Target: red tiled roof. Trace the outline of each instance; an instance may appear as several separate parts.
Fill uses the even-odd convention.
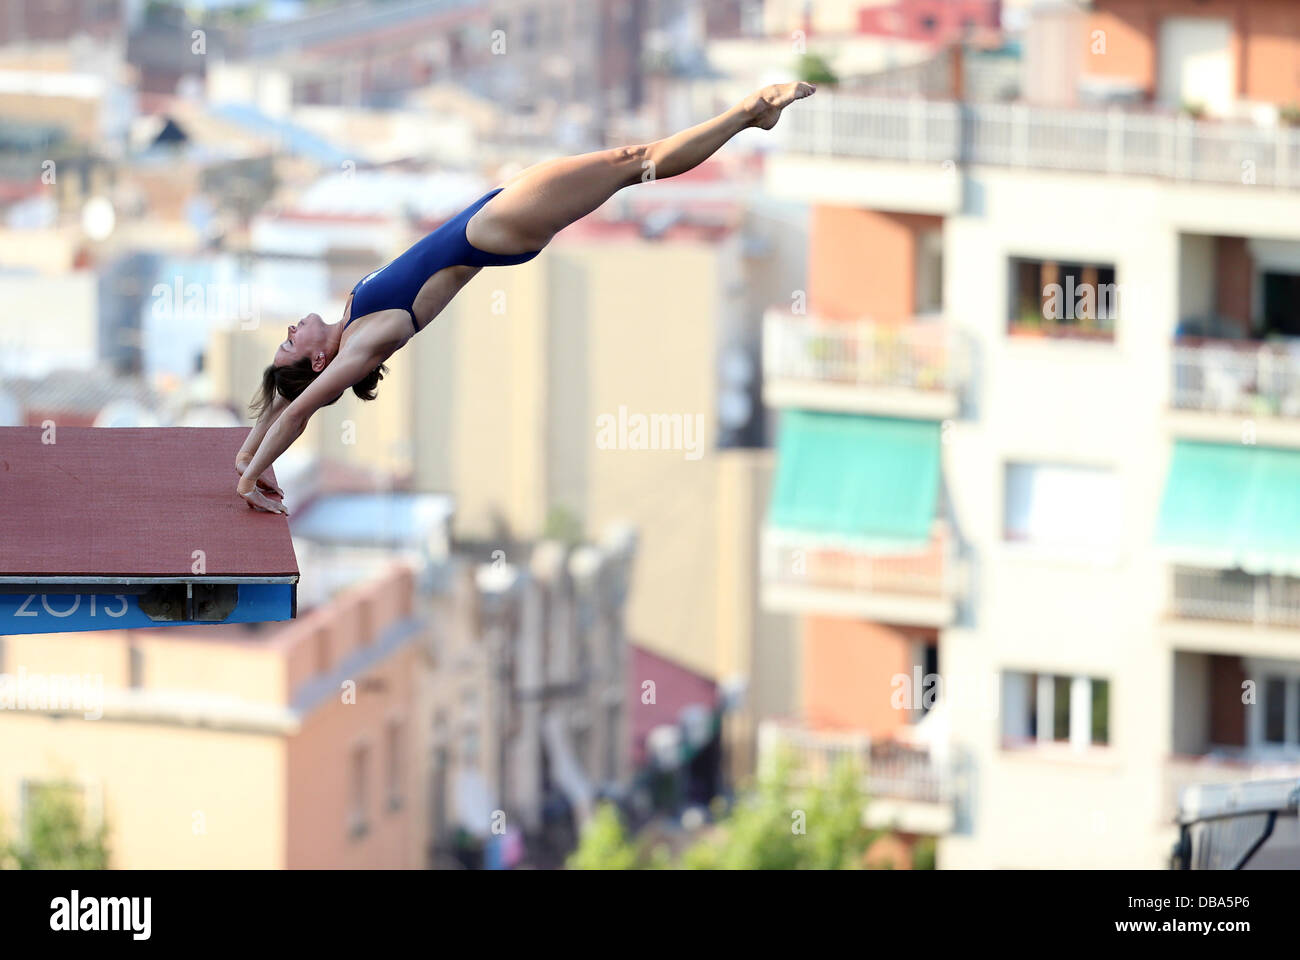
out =
[[[0,515],[0,576],[287,576],[299,573],[285,516],[253,511],[236,493],[235,456],[248,432],[248,428],[142,428],[96,429],[60,426],[49,444],[44,429],[31,427],[0,428],[0,494],[5,500]],[[194,551],[202,551],[205,569],[196,571]]]

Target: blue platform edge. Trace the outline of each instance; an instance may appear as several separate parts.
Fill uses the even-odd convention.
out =
[[[137,595],[112,593],[112,586],[105,586],[102,593],[59,593],[57,586],[50,585],[44,592],[20,593],[0,593],[0,635],[79,632],[96,630],[164,628],[219,623],[244,623],[291,620],[296,615],[296,584],[239,584],[238,601],[230,616],[221,621],[154,621],[139,608]]]

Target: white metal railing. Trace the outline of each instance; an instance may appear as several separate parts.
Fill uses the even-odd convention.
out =
[[[1195,121],[1187,117],[1122,109],[1063,109],[1014,104],[982,104],[912,99],[905,100],[824,93],[791,111],[778,127],[790,152],[936,163],[949,162],[1115,174],[1159,176],[1178,180],[1300,188],[1300,129],[1224,121]]]
[[[1190,787],[1212,784],[1241,783],[1253,781],[1281,779],[1300,779],[1300,762],[1249,757],[1185,756],[1180,755],[1171,758],[1166,764],[1164,774],[1165,796],[1165,815],[1171,818],[1178,809],[1181,794]]]
[[[1205,410],[1223,413],[1293,417],[1300,416],[1300,342],[1237,343],[1232,341],[1212,341],[1197,345],[1177,345],[1172,350],[1172,406],[1177,409]]]
[[[765,316],[763,353],[765,377],[876,387],[891,387],[940,392],[956,390],[967,369],[967,352],[959,346],[950,329],[941,322],[922,321],[899,325],[876,324],[868,321],[836,322],[771,308]]]
[[[762,570],[764,580],[771,583],[843,590],[856,593],[876,593],[938,599],[948,598],[959,592],[961,569],[944,525],[936,522],[934,534],[926,549],[915,553],[883,553],[850,544],[827,541],[810,534],[767,528],[762,535]]]
[[[1251,574],[1239,571],[1178,567],[1174,569],[1173,612],[1177,617],[1288,627],[1300,627],[1300,578]]]
[[[826,783],[841,763],[850,762],[863,776],[863,790],[870,796],[933,803],[949,802],[953,795],[951,770],[933,757],[927,747],[887,739],[875,740],[865,734],[812,730],[792,723],[769,720],[759,724],[759,763],[770,764],[779,752],[789,757],[795,784]]]

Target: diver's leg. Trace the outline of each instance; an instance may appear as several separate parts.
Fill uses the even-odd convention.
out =
[[[771,130],[786,105],[812,94],[816,87],[800,81],[766,87],[717,117],[652,143],[604,150],[542,162],[517,175],[469,221],[466,238],[476,247],[490,253],[509,255],[539,250],[560,230],[597,209],[617,191],[631,184],[676,176],[699,165],[743,129],[753,126]]]

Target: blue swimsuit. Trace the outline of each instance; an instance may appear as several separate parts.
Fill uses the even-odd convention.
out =
[[[467,223],[475,213],[502,189],[498,187],[440,226],[389,263],[361,279],[352,289],[352,306],[348,324],[358,317],[388,309],[400,309],[409,313],[416,332],[420,329],[414,317],[413,306],[420,289],[434,273],[451,266],[502,266],[522,264],[536,257],[541,250],[517,255],[499,255],[479,250],[468,241],[466,234]]]

